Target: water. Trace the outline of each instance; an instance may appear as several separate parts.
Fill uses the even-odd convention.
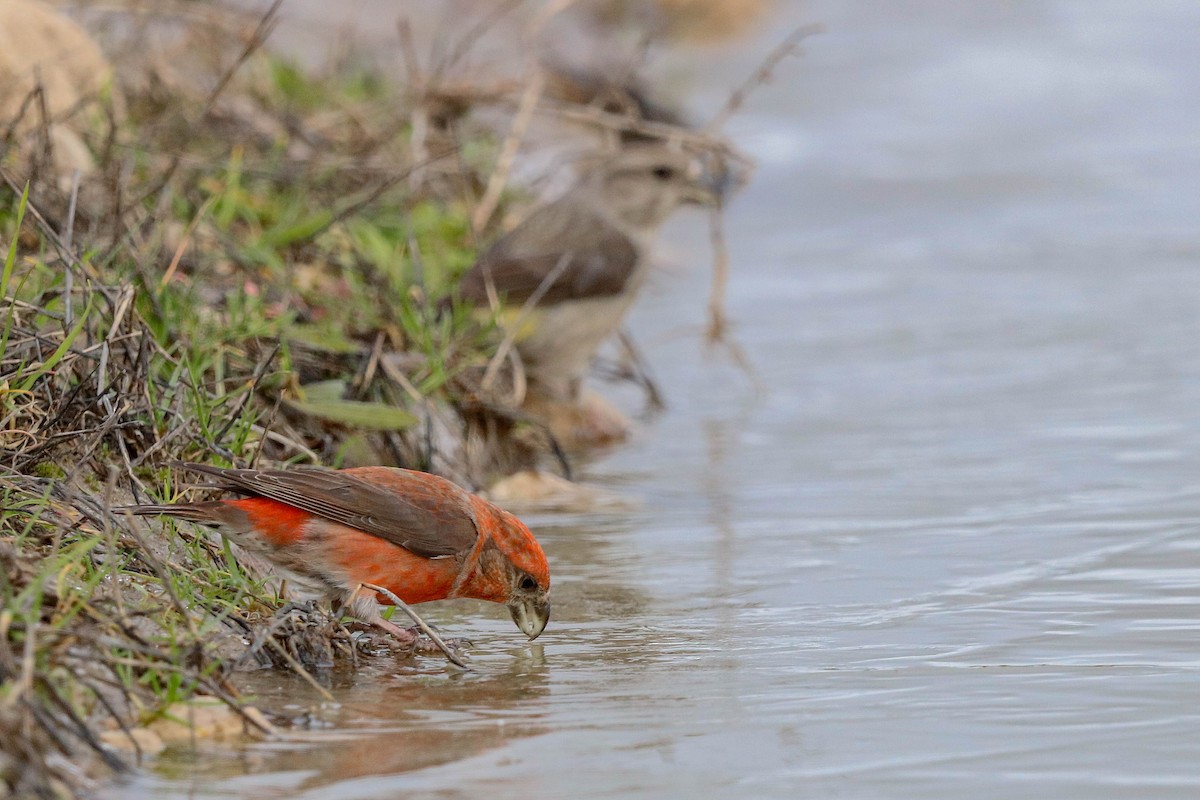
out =
[[[678,52],[669,67],[690,70],[694,106],[713,108],[791,21],[828,25],[731,126],[733,136],[762,163],[757,179],[731,207],[727,224],[734,271],[729,300],[736,336],[760,374],[761,394],[723,354],[702,348],[706,239],[702,218],[680,219],[667,234],[669,259],[693,266],[665,274],[637,310],[633,326],[669,396],[670,412],[647,425],[632,445],[588,467],[587,479],[640,501],[636,508],[529,518],[552,560],[556,616],[537,644],[523,644],[502,610],[464,602],[434,610],[433,620],[476,641],[473,674],[449,674],[435,661],[379,663],[333,679],[337,706],[323,705],[299,680],[254,674],[247,689],[313,723],[312,741],[170,755],[119,792],[140,797],[1006,798],[1193,797],[1200,789],[1200,315],[1200,147],[1200,73],[1194,68],[1200,8],[1189,2],[814,2],[781,4],[759,39],[702,56]]]

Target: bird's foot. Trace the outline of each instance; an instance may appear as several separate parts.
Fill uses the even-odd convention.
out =
[[[376,624],[380,629],[388,633],[403,650],[411,654],[432,655],[445,653],[440,646],[429,637],[424,635],[422,629],[415,625],[408,628],[402,628],[389,621],[380,619]],[[449,639],[439,636],[455,657],[460,656],[462,651],[473,646],[472,642],[465,638],[457,638]]]
[[[412,648],[414,653],[425,655],[433,655],[442,654],[443,650],[432,640],[423,634],[418,626],[412,626],[405,631],[414,637]],[[473,642],[466,638],[452,638],[440,637],[445,645],[452,651],[455,656],[461,656],[464,651],[473,647]]]
[[[390,635],[400,646],[403,649],[409,652],[413,652],[418,638],[417,634],[414,630],[401,628],[393,623],[380,617],[372,622],[376,627]]]
[[[462,650],[469,648],[472,644],[469,640],[460,638],[447,640],[439,636],[444,647],[440,645],[428,636],[424,635],[420,625],[405,629],[381,617],[372,623],[393,637],[406,654],[434,655],[441,654],[458,666],[467,668],[462,658]]]
[[[424,636],[419,636],[413,643],[413,653],[423,655],[444,655],[448,657],[453,656],[452,660],[457,659],[456,663],[461,662],[465,651],[472,646],[472,642],[468,639],[463,638],[443,639],[446,649],[444,650],[429,638]]]

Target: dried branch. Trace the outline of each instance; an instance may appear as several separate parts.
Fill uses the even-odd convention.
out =
[[[783,59],[800,52],[800,47],[804,40],[825,31],[822,25],[807,25],[796,28],[775,48],[766,56],[755,71],[738,87],[732,92],[724,106],[719,110],[705,127],[706,131],[712,132],[720,129],[741,109],[752,92],[769,81],[774,70]]]

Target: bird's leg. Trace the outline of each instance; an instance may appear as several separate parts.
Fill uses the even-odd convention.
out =
[[[390,635],[406,650],[413,651],[418,637],[416,633],[400,627],[382,617],[375,599],[364,585],[343,600],[343,608],[349,615],[362,622],[377,628]]]
[[[393,593],[385,588],[369,584],[361,584],[361,588],[381,594],[406,613],[416,623],[415,627],[423,632],[429,639],[437,650],[444,654],[450,662],[464,669],[468,668],[456,651],[455,647],[441,638],[435,630],[422,620],[410,606]],[[414,650],[419,649],[423,652],[432,652],[419,644],[419,638],[413,630],[404,630],[381,617],[373,598],[370,598],[374,618],[371,623],[399,638],[408,636]]]
[[[444,654],[454,663],[465,668],[465,664],[455,659],[459,650],[472,645],[471,640],[464,638],[446,638],[439,635],[437,640],[423,635],[424,631],[420,625],[414,625],[408,628],[403,628],[384,618],[376,611],[375,618],[362,620],[383,630],[397,639],[412,652],[423,655],[431,655]],[[437,628],[426,623],[428,629],[437,634]]]
[[[389,634],[399,641],[406,648],[414,651],[419,650],[418,645],[419,636],[416,629],[404,629],[385,619],[377,611],[374,619],[363,620]]]
[[[443,643],[449,649],[457,653],[461,650],[473,647],[473,642],[465,637],[458,637],[450,638],[441,636],[436,627],[429,624],[429,628],[438,633],[441,640],[441,644],[425,636],[419,635],[423,632],[420,626],[414,625],[405,630],[417,638],[414,644],[414,651],[421,654],[432,655],[446,652],[442,648]]]

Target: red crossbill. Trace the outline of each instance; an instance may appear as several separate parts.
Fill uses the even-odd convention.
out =
[[[380,617],[378,603],[389,604],[389,598],[363,586],[368,583],[389,590],[405,603],[413,604],[449,598],[473,598],[505,604],[520,630],[533,640],[544,630],[549,618],[549,571],[544,552],[527,527],[518,518],[440,477],[423,472],[383,467],[366,467],[337,470],[306,468],[286,470],[225,469],[190,463],[183,468],[213,477],[223,486],[248,497],[196,503],[133,506],[119,510],[140,515],[164,514],[217,528],[225,537],[262,556],[300,587],[341,602],[354,617],[385,630],[409,645],[417,636]]]

